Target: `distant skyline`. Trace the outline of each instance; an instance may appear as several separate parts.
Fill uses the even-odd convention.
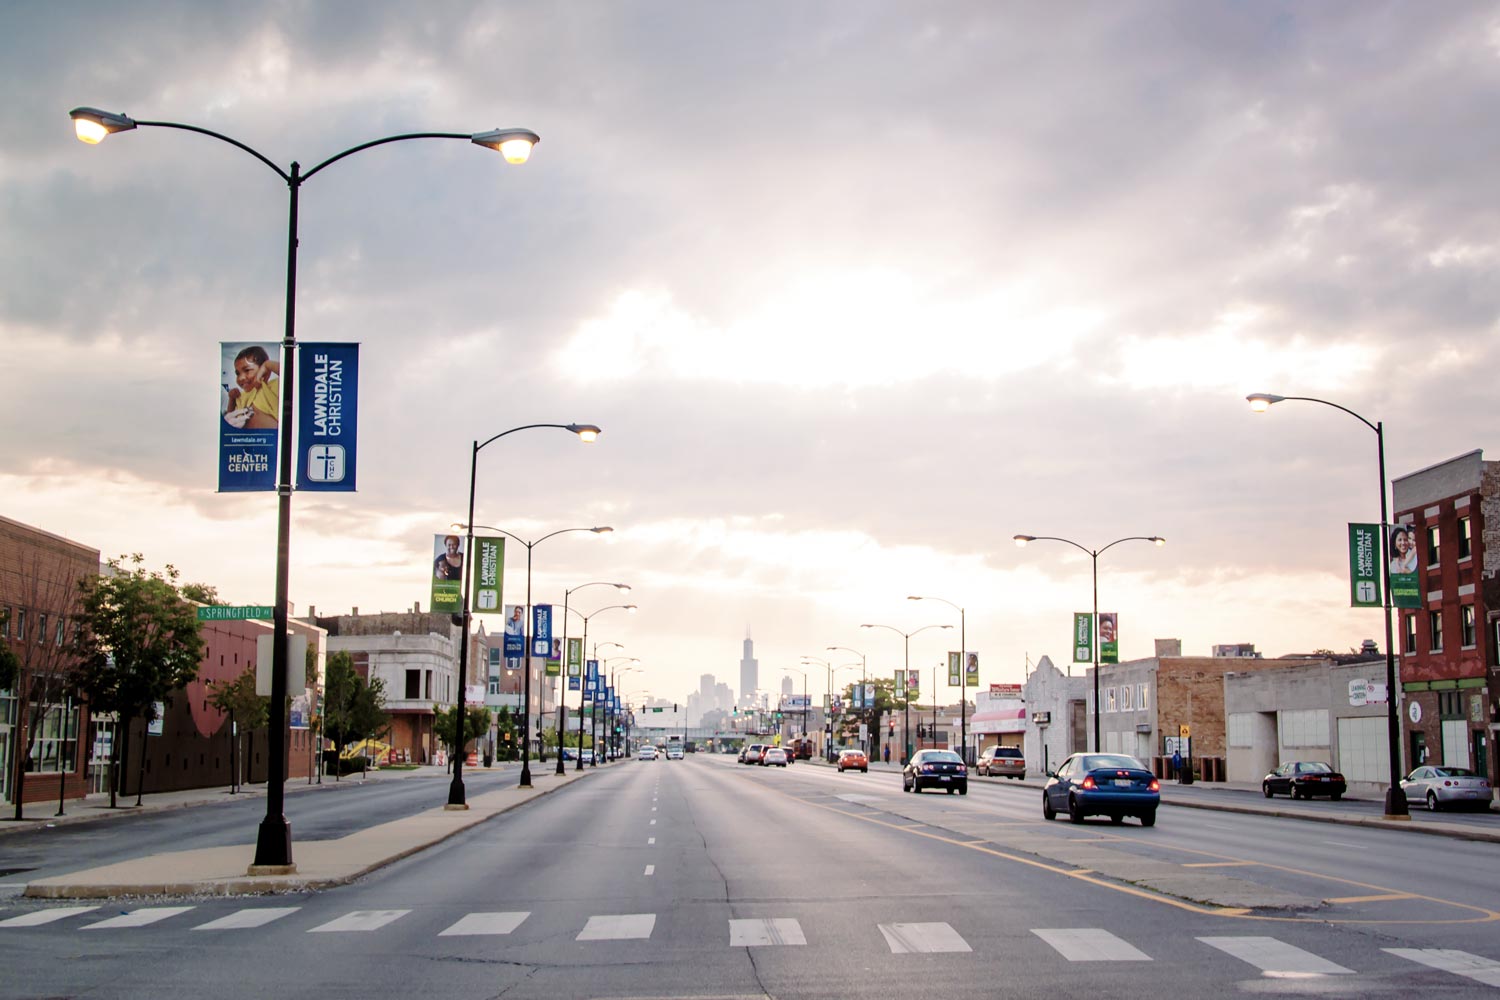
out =
[[[116,555],[137,552],[244,605],[274,600],[276,496],[215,493],[220,343],[278,341],[285,311],[287,185],[243,151],[193,132],[144,126],[88,147],[74,138],[68,110],[83,105],[224,132],[287,169],[395,133],[529,127],[542,138],[524,167],[466,141],[393,142],[335,163],[300,189],[298,338],[361,344],[358,493],[294,496],[289,594],[299,612],[429,608],[434,536],[466,518],[472,443],[525,423],[590,421],[604,430],[592,445],[556,430],[514,434],[479,454],[474,519],[531,538],[578,525],[615,528],[551,538],[532,553],[532,599],[555,604],[585,581],[627,582],[637,613],[600,615],[589,634],[641,659],[631,687],[683,702],[705,672],[733,681],[749,622],[761,690],[831,645],[859,649],[875,678],[907,665],[899,631],[946,623],[911,639],[910,665],[927,675],[959,646],[957,611],[915,593],[963,605],[983,684],[1018,681],[1044,654],[1066,671],[1073,614],[1092,607],[1091,560],[1057,542],[1015,548],[1013,534],[1058,535],[1095,549],[1125,535],[1163,535],[1167,545],[1121,544],[1099,558],[1099,609],[1118,613],[1120,659],[1151,656],[1155,639],[1180,639],[1188,655],[1248,642],[1268,657],[1385,640],[1380,612],[1349,608],[1347,522],[1379,519],[1374,434],[1344,413],[1300,402],[1252,415],[1243,397],[1259,391],[1330,399],[1384,425],[1391,478],[1478,448],[1499,449],[1500,207],[1493,192],[1500,133],[1500,10],[1483,3],[1324,2],[1001,5],[980,2],[740,5],[498,2],[317,4],[81,0],[0,6],[6,135],[0,158],[0,333],[10,378],[0,406],[0,514]],[[510,547],[502,602],[526,601],[526,552]],[[598,587],[573,595],[584,613],[618,602]]]

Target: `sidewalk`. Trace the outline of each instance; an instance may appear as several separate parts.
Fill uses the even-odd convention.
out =
[[[559,789],[592,772],[569,771],[563,776],[533,767],[533,787],[526,789],[511,786],[467,797],[468,809],[452,810],[441,807],[359,831],[337,840],[293,842],[294,872],[248,875],[255,849],[252,844],[163,853],[30,882],[22,895],[29,898],[66,899],[142,896],[252,895],[317,890],[347,883],[367,873],[425,849],[489,819]],[[173,800],[156,804],[159,809],[179,808],[230,798],[223,790],[199,790],[195,793],[166,793],[156,798]],[[444,769],[428,767],[406,772],[376,772],[381,778],[444,777]]]

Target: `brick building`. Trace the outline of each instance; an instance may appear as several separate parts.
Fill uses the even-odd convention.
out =
[[[20,669],[12,688],[0,691],[0,799],[13,804],[19,788],[26,803],[82,797],[87,791],[87,774],[82,760],[86,739],[84,709],[62,681],[73,664],[70,651],[78,605],[78,582],[100,572],[99,550],[0,516],[0,638],[16,656]]]
[[[1500,532],[1500,462],[1486,462],[1478,449],[1393,480],[1395,523],[1414,528],[1422,608],[1399,612],[1400,673],[1406,771],[1427,762],[1470,767],[1493,778],[1500,774],[1495,745],[1500,688]]]

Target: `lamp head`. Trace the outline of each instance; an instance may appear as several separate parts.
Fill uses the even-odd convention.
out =
[[[524,164],[529,159],[532,149],[541,139],[537,134],[525,128],[497,129],[472,135],[471,142],[499,151],[507,162],[513,164]]]
[[[1272,405],[1285,399],[1287,397],[1265,393],[1252,393],[1246,397],[1253,412],[1264,412]]]
[[[621,583],[614,583],[613,585],[619,590],[623,592],[629,591],[632,589],[630,585],[628,585]]]
[[[634,614],[637,609],[637,605],[632,604],[624,606],[624,608],[629,614]]]
[[[591,443],[597,440],[598,435],[603,432],[598,426],[590,424],[568,424],[566,429],[578,435],[579,438],[586,443]]]
[[[111,133],[137,128],[137,122],[123,114],[115,114],[88,107],[80,107],[72,110],[70,116],[75,124],[75,133],[78,139],[89,144],[97,144]]]
[[[612,533],[614,529],[610,526],[597,526],[587,529],[594,533]]]
[[[1148,540],[1154,543],[1157,547],[1161,547],[1165,545],[1166,541],[1165,537],[1154,536],[1150,536]]]
[[[1018,548],[1019,547],[1024,548],[1028,542],[1036,540],[1035,536],[1020,534],[1018,534],[1012,537]]]

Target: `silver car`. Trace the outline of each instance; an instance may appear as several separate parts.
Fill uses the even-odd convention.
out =
[[[1467,768],[1447,766],[1430,765],[1416,768],[1400,784],[1410,804],[1422,804],[1432,811],[1448,808],[1470,808],[1487,809],[1491,798],[1490,781]]]

